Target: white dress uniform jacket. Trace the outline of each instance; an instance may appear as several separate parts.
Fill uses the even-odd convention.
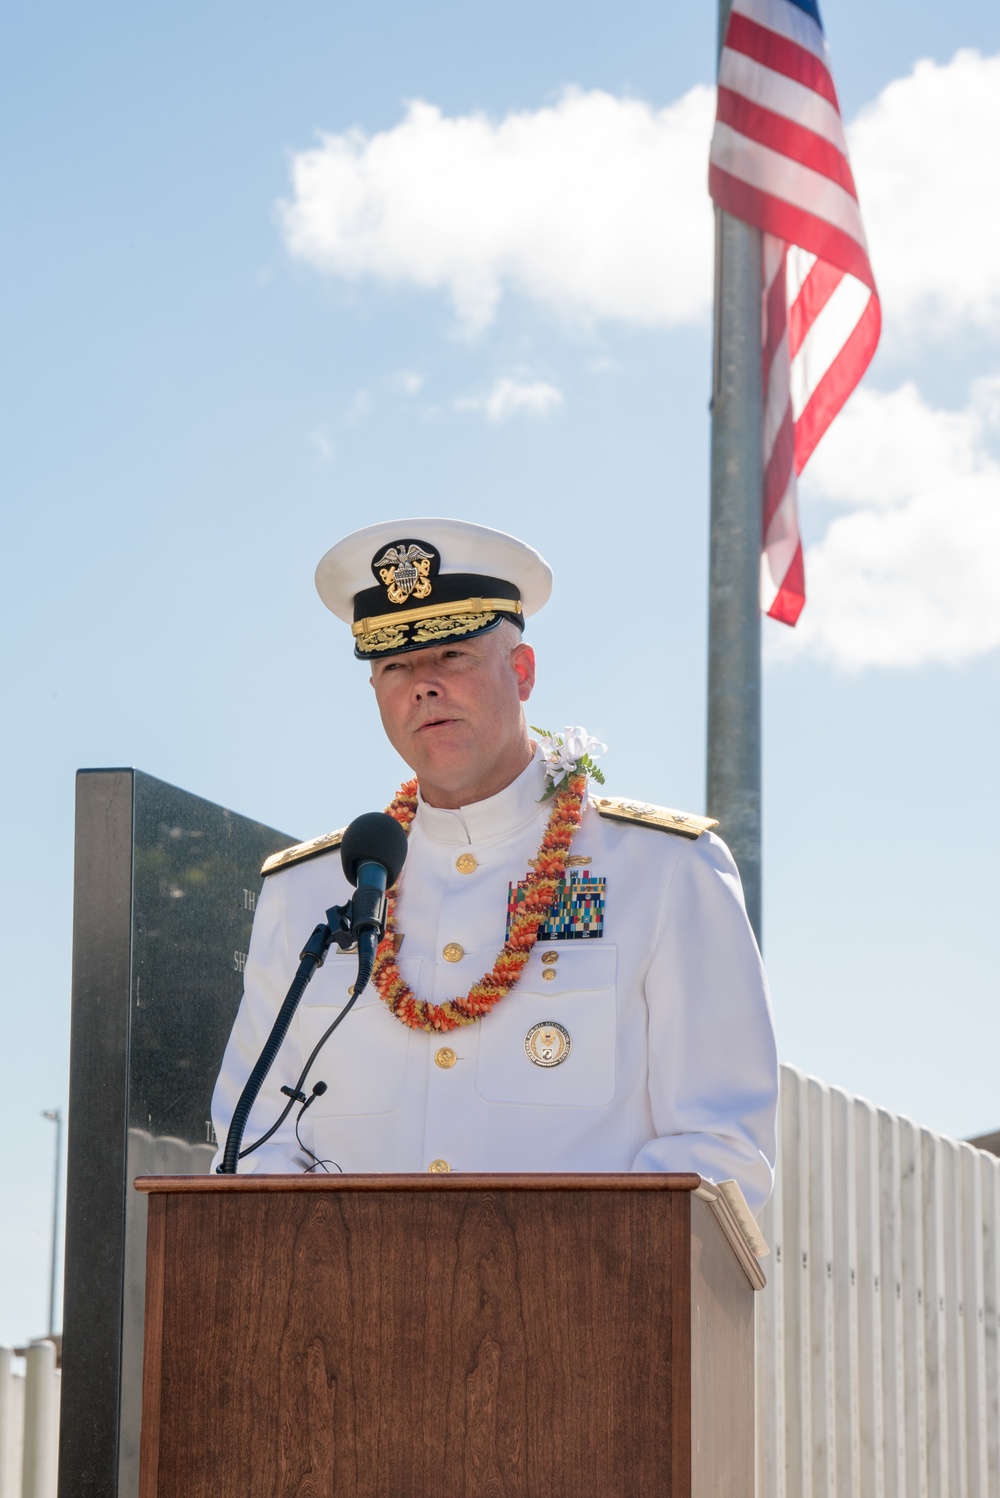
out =
[[[777,1064],[765,975],[745,911],[738,874],[724,843],[707,831],[694,840],[644,825],[607,821],[588,803],[569,854],[580,862],[568,871],[605,881],[602,935],[537,942],[518,985],[480,1022],[439,1035],[407,1029],[391,1015],[370,985],[318,1056],[305,1087],[322,1078],[329,1088],[304,1114],[301,1139],[321,1159],[346,1172],[428,1171],[557,1172],[695,1171],[714,1182],[735,1177],[754,1212],[770,1193],[775,1149]],[[401,974],[418,997],[439,1002],[461,993],[490,969],[504,940],[510,884],[524,878],[540,844],[552,803],[540,803],[545,773],[537,757],[514,783],[493,798],[453,811],[420,804],[411,831],[397,910]],[[270,874],[258,904],[246,969],[245,995],[226,1051],[212,1106],[217,1137],[223,1144],[232,1112],[297,967],[299,951],[327,908],[349,897],[337,849]],[[357,958],[332,949],[312,980],[251,1115],[243,1142],[251,1143],[273,1123],[313,1046],[348,1000]],[[292,1132],[296,1107],[279,1133],[240,1164],[240,1171],[298,1172],[308,1164]],[[525,1037],[540,1022],[555,1022],[570,1035],[570,1052],[558,1066],[539,1066],[526,1054]]]

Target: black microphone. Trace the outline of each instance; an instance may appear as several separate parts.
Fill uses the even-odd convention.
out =
[[[303,1101],[302,1086],[321,1047],[344,1018],[370,979],[378,944],[384,934],[387,910],[386,889],[396,882],[406,858],[407,838],[402,826],[386,813],[374,812],[357,817],[345,831],[341,847],[343,870],[350,883],[358,888],[349,905],[332,907],[326,913],[326,921],[316,927],[300,955],[300,964],[256,1064],[242,1092],[233,1115],[218,1173],[236,1174],[239,1159],[264,1143],[279,1127],[296,1101]],[[290,1100],[275,1124],[246,1150],[241,1150],[243,1133],[253,1105],[277,1055],[305,989],[332,941],[341,949],[350,945],[352,938],[358,942],[358,975],[350,1000],[314,1047],[294,1088],[281,1087]],[[326,1090],[325,1083],[316,1084],[314,1095]]]
[[[386,891],[398,878],[406,858],[407,838],[402,826],[385,812],[374,812],[360,815],[346,829],[341,846],[341,858],[345,877],[357,888],[351,902],[351,932],[359,942],[363,936],[373,937],[372,954],[384,934],[387,902]]]

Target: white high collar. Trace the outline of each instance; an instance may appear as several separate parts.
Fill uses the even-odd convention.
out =
[[[545,779],[540,750],[536,749],[534,757],[522,773],[508,786],[492,797],[455,809],[432,807],[418,794],[418,808],[414,825],[431,842],[456,846],[463,846],[512,836],[538,819],[541,813],[540,800],[545,788]]]

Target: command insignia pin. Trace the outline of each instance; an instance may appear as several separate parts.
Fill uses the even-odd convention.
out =
[[[403,604],[412,596],[416,599],[423,599],[431,593],[432,585],[429,576],[431,564],[435,559],[435,553],[414,542],[409,544],[401,540],[397,545],[388,548],[383,556],[372,562],[372,567],[386,587],[389,601],[397,605]]]
[[[533,1064],[545,1068],[553,1067],[560,1064],[569,1056],[571,1048],[571,1038],[567,1030],[561,1025],[552,1021],[544,1021],[533,1025],[526,1035],[524,1043],[525,1053]]]

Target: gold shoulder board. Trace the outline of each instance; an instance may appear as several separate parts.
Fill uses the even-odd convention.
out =
[[[691,839],[697,839],[703,832],[718,826],[717,820],[650,804],[616,797],[590,796],[591,803],[602,817],[615,821],[642,824]]]
[[[261,869],[261,875],[266,876],[297,863],[339,847],[346,829],[342,828],[287,848],[268,857]]]

